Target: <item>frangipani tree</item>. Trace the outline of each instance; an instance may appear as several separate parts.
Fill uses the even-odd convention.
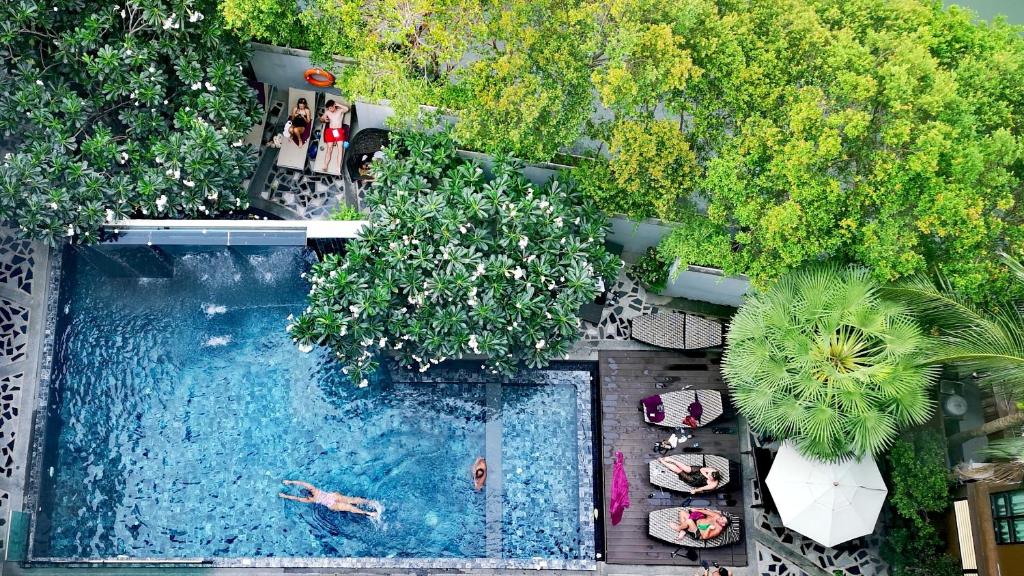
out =
[[[242,182],[254,167],[255,155],[241,140],[256,119],[257,101],[241,70],[247,59],[247,46],[223,28],[215,0],[176,0],[60,1],[40,3],[18,0],[0,4],[0,59],[0,123],[5,155],[0,161],[0,220],[15,221],[23,235],[54,243],[67,236],[76,241],[94,241],[103,223],[134,215],[149,217],[201,217],[248,206]]]
[[[402,364],[424,370],[446,359],[474,355],[487,357],[488,369],[507,374],[522,364],[536,368],[564,355],[579,336],[578,310],[615,276],[621,261],[604,250],[606,217],[582,199],[571,184],[554,180],[539,188],[527,181],[513,162],[498,158],[489,176],[478,164],[458,158],[449,134],[428,135],[392,133],[392,144],[372,167],[375,181],[366,201],[372,207],[368,225],[357,239],[349,242],[343,255],[329,255],[311,271],[310,307],[288,329],[300,346],[323,345],[333,348],[352,380],[365,385],[365,377],[378,367],[377,354],[392,351]]]
[[[934,408],[928,390],[938,371],[922,362],[931,343],[904,306],[883,297],[866,269],[833,265],[819,265],[790,272],[768,290],[751,295],[730,323],[723,369],[738,408],[754,430],[778,440],[791,439],[804,455],[826,461],[879,454],[893,441],[899,429],[925,422]]]

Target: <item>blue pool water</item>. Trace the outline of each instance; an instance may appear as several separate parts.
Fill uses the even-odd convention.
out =
[[[303,310],[308,286],[299,274],[309,267],[309,255],[302,248],[173,248],[166,248],[175,272],[171,278],[112,277],[90,263],[99,261],[80,251],[68,251],[56,330],[55,359],[33,553],[34,557],[233,558],[256,557],[474,557],[578,559],[581,551],[576,385],[583,372],[543,372],[540,383],[418,383],[381,375],[365,389],[354,387],[324,351],[300,354],[283,331],[289,315]],[[277,498],[283,479],[301,479],[326,489],[379,500],[385,508],[380,522]],[[469,470],[477,455],[500,460],[504,471],[490,492],[474,492]]]

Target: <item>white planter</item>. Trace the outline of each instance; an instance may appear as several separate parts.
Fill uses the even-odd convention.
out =
[[[738,307],[743,303],[746,294],[750,288],[750,280],[745,276],[726,276],[722,270],[711,268],[688,265],[685,270],[681,270],[678,258],[670,268],[667,287],[661,294],[673,297],[677,297],[723,305]]]

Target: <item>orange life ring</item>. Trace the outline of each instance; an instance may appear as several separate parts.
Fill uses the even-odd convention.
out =
[[[304,76],[308,84],[319,87],[330,87],[334,85],[335,80],[335,76],[329,72],[319,68],[310,68],[305,71]]]

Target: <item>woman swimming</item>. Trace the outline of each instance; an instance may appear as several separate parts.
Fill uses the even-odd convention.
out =
[[[282,480],[283,485],[296,485],[307,491],[309,495],[301,497],[283,493],[279,493],[279,497],[299,502],[321,505],[333,511],[340,512],[346,512],[366,515],[372,518],[379,518],[381,506],[379,502],[362,498],[345,496],[337,492],[329,492],[321,490],[306,482],[291,480]],[[372,510],[367,510],[363,508],[372,508]]]
[[[471,468],[471,470],[474,482],[474,487],[476,491],[480,491],[483,487],[486,481],[487,473],[487,467],[485,458],[479,456]]]

